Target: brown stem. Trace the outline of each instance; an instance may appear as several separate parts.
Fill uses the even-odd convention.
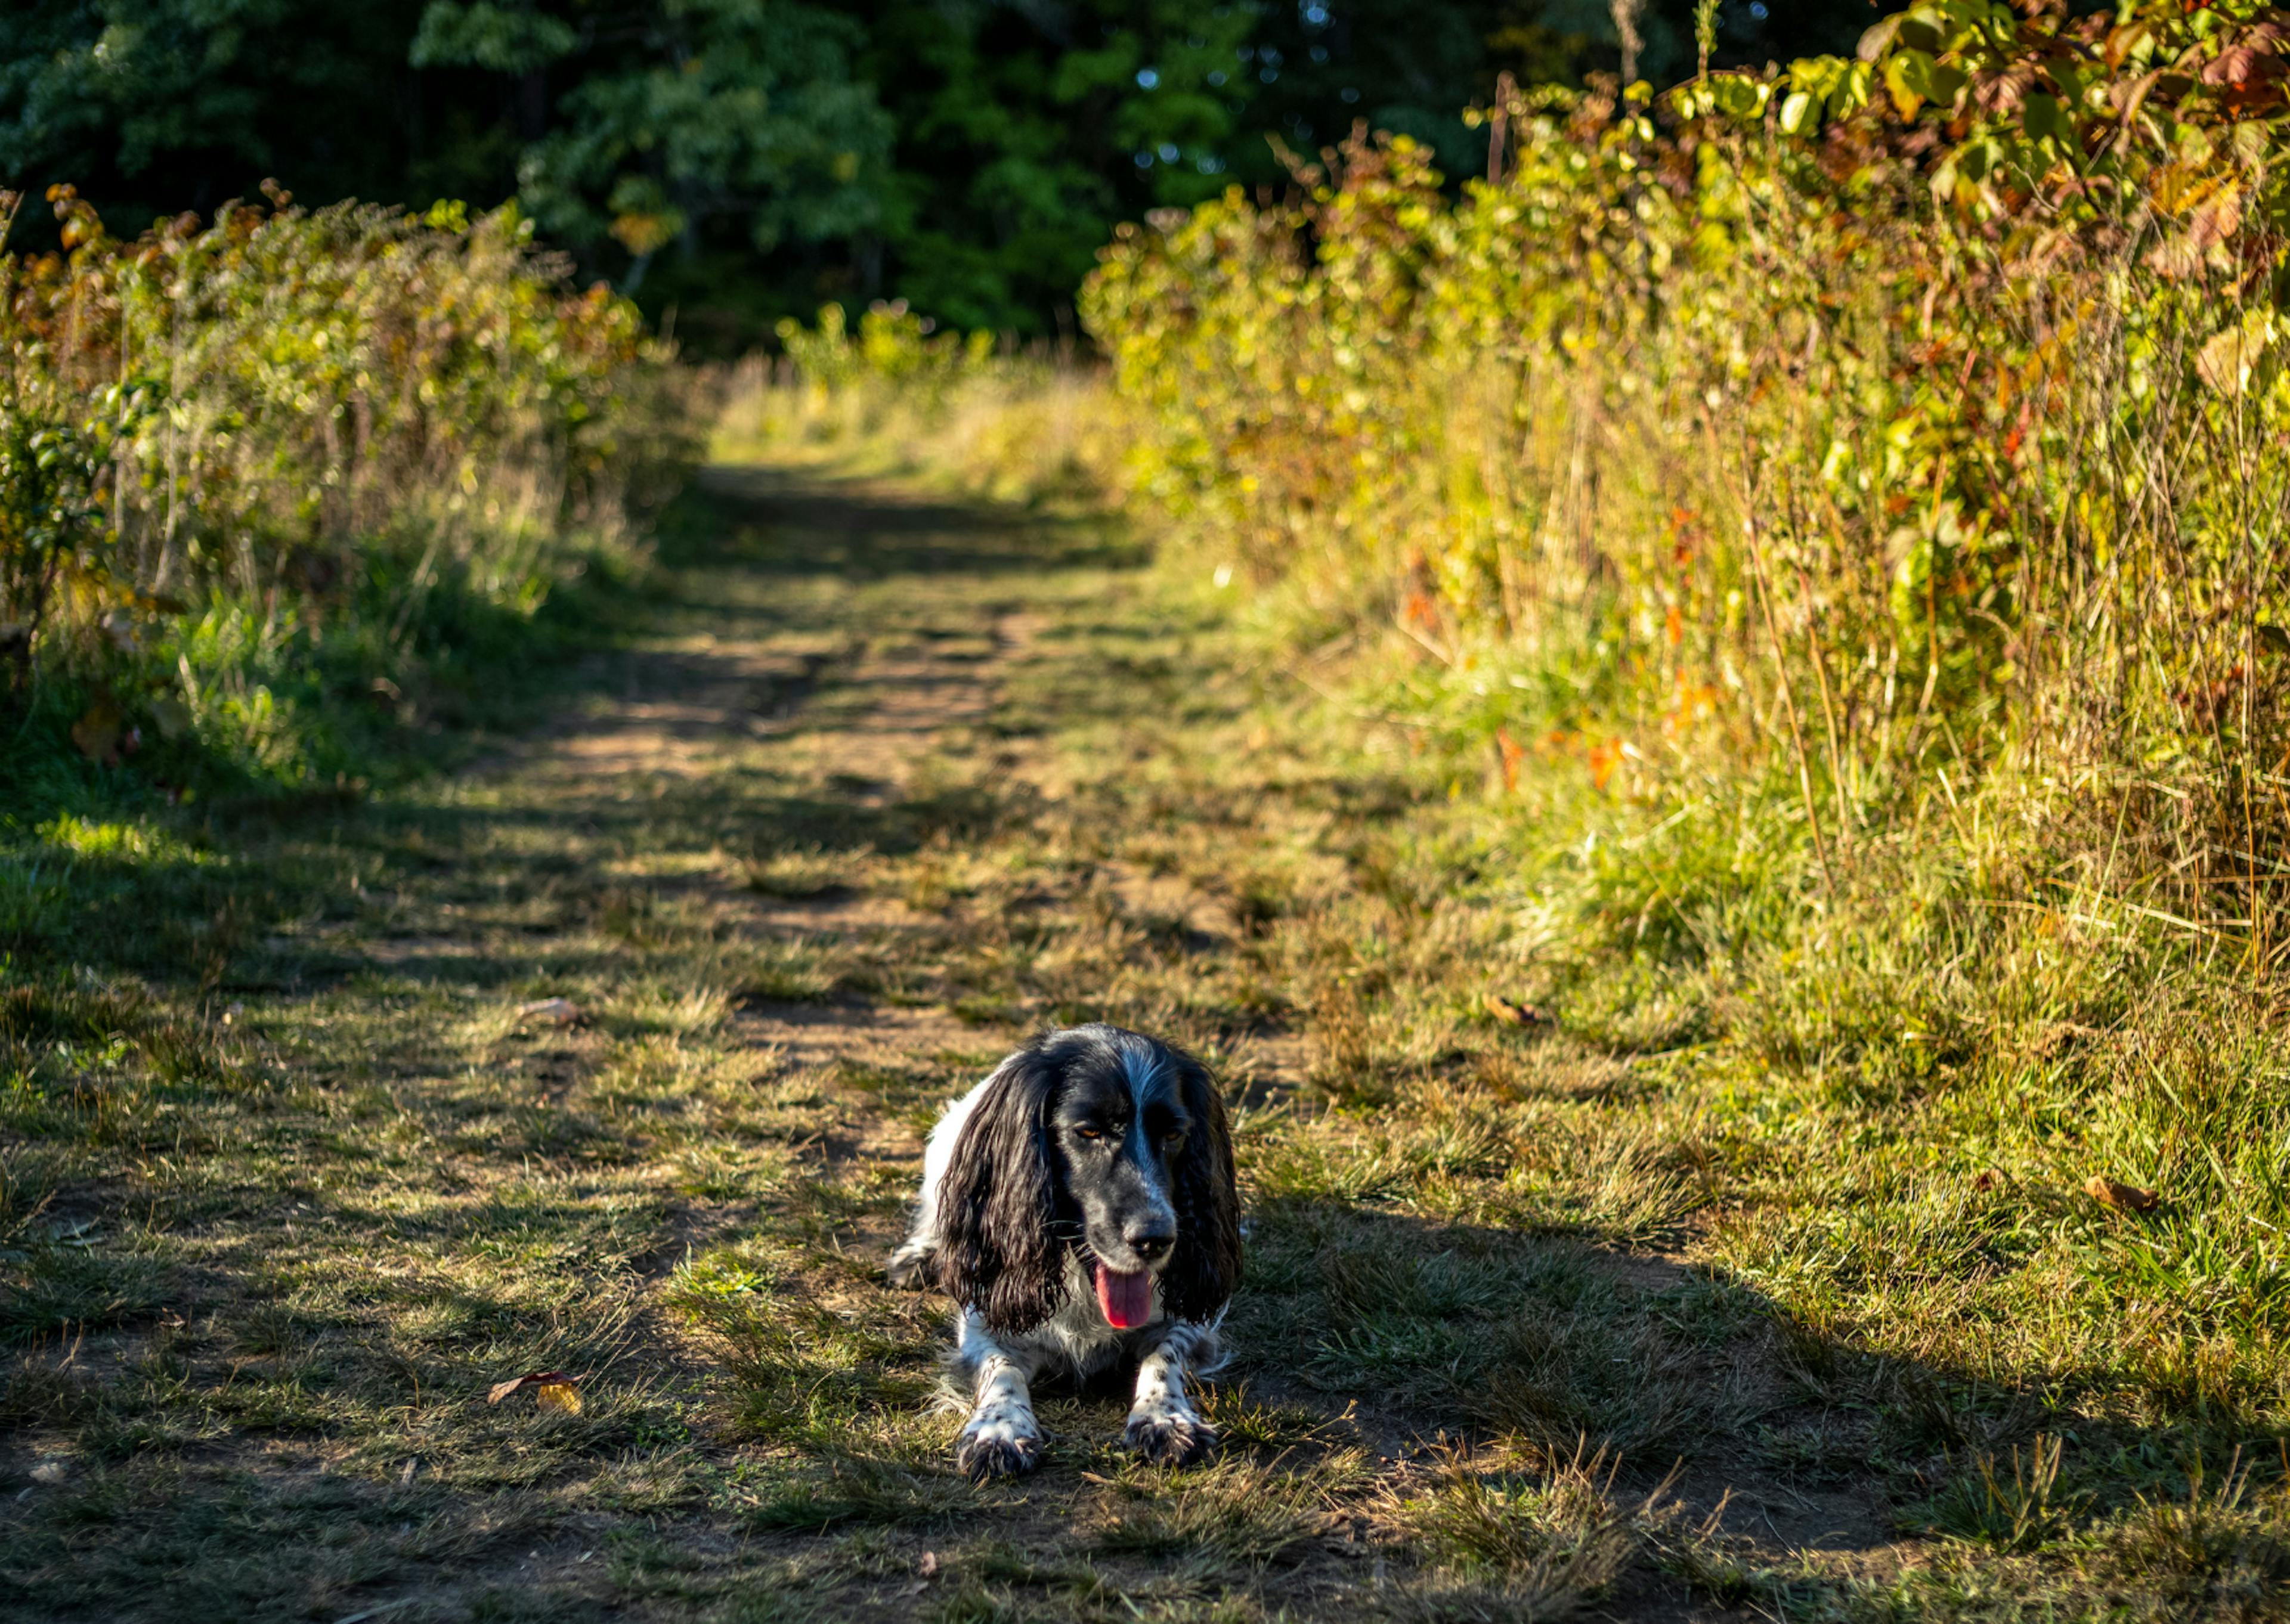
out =
[[[1746,478],[1747,452],[1741,490],[1744,531],[1749,540],[1755,582],[1774,664],[1782,707],[1789,726],[1798,767],[1800,790],[1830,908],[1837,908],[1837,887],[1811,782],[1808,762],[1768,585],[1756,514],[1755,492]],[[1710,439],[1712,454],[1724,466],[1716,444],[1714,424],[1705,416],[1703,423]]]

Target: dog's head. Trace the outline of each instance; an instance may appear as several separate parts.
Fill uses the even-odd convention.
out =
[[[1024,1332],[1053,1316],[1069,1295],[1068,1255],[1079,1255],[1109,1324],[1122,1329],[1146,1322],[1154,1284],[1170,1316],[1196,1321],[1212,1316],[1229,1297],[1240,1268],[1237,1205],[1227,1118],[1221,1095],[1200,1062],[1166,1044],[1108,1025],[1093,1025],[1047,1033],[1007,1058],[993,1074],[957,1139],[938,1191],[936,1270],[940,1285],[998,1332]]]

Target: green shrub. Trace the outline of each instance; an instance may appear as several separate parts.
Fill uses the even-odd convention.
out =
[[[51,804],[93,770],[137,756],[148,776],[181,788],[211,769],[274,784],[364,771],[377,735],[449,705],[457,666],[517,644],[536,609],[564,581],[627,557],[627,512],[657,498],[681,451],[663,370],[631,307],[600,286],[576,292],[512,208],[470,220],[457,204],[420,216],[352,203],[306,212],[273,188],[269,208],[230,204],[206,225],[188,215],[123,241],[66,187],[54,189],[66,252],[0,260],[0,700],[38,746],[11,754],[7,783],[27,804]],[[20,199],[0,194],[0,220],[12,220]]]
[[[2278,916],[2290,806],[2290,554],[2274,543],[2290,500],[2290,378],[2278,364],[2285,101],[2278,12],[2129,3],[2112,15],[1935,0],[1870,29],[1858,60],[1804,60],[1774,75],[1708,75],[1657,98],[1644,85],[1528,92],[1486,110],[1493,179],[1445,193],[1424,149],[1404,137],[1357,138],[1297,173],[1286,201],[1241,194],[1123,230],[1083,300],[1123,394],[1149,412],[1135,477],[1256,577],[1333,588],[1422,649],[1444,717],[1501,765],[1537,752],[1580,763],[1595,789],[1681,818],[1746,774],[1766,811],[1693,899],[1637,898],[1627,875],[1605,875],[1619,919],[1686,938],[1715,930],[1736,882],[1782,868],[1809,896],[1899,888],[1891,838],[1957,826],[1966,890],[2139,890],[2138,903],[2258,963],[2289,949]]]

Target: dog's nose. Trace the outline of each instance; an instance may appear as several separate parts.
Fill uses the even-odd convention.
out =
[[[1133,1227],[1125,1227],[1123,1233],[1124,1241],[1140,1256],[1149,1262],[1159,1260],[1171,1251],[1175,1238],[1173,1231],[1164,1228],[1140,1224]]]

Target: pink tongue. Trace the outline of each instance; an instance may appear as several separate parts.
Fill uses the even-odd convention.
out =
[[[1111,1271],[1101,1262],[1094,1265],[1094,1281],[1100,1306],[1109,1324],[1117,1330],[1133,1328],[1145,1324],[1149,1316],[1151,1276],[1149,1271],[1124,1274]]]

